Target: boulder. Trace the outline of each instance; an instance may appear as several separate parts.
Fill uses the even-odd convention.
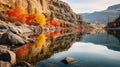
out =
[[[10,62],[2,61],[0,61],[0,67],[11,67],[11,66]]]
[[[66,57],[62,60],[60,61],[64,63],[64,64],[68,64],[73,62],[77,60],[76,59],[71,57]]]
[[[0,50],[2,48],[3,49],[10,50],[10,47],[6,45],[0,45]]]
[[[10,64],[15,64],[16,60],[16,54],[13,52],[8,50],[8,52],[11,58],[10,62],[12,63]]]
[[[15,45],[20,46],[26,43],[25,42],[20,36],[19,36],[9,31],[8,31],[2,35],[0,39],[0,44]]]
[[[3,24],[0,24],[0,29],[8,29],[8,26]]]
[[[0,47],[0,60],[10,62],[11,61],[11,57],[7,50],[5,49],[1,49]]]
[[[30,64],[24,61],[20,62],[19,62],[12,66],[15,67],[31,67]]]
[[[9,62],[12,64],[14,64],[16,61],[16,54],[13,52],[12,51],[0,48],[0,61],[4,61]]]
[[[20,34],[27,33],[31,33],[33,31],[27,27],[23,26],[18,26],[10,25],[8,26],[10,31],[16,34]]]

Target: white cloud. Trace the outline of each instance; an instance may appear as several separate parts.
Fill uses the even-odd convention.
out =
[[[69,3],[69,4],[75,12],[79,13],[90,12],[99,11],[107,9],[109,6],[117,4],[120,4],[120,0],[61,0],[64,1],[68,3]]]
[[[75,43],[74,43],[70,49],[69,48],[68,52],[73,52],[84,53],[88,53],[97,54],[103,56],[107,56],[105,57],[117,59],[120,57],[120,52],[119,51],[115,51],[107,48],[106,46],[102,45],[101,45],[90,43],[77,42]]]

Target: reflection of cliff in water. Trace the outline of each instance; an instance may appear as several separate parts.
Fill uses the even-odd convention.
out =
[[[47,38],[46,34],[42,34],[37,37],[36,43],[29,43],[23,46],[16,49],[15,48],[15,52],[17,55],[17,61],[26,61],[32,64],[34,64],[38,61],[43,60],[48,58],[55,53],[61,52],[63,51],[67,51],[71,46],[75,41],[76,43],[77,38],[77,34],[75,32],[74,34],[70,34],[54,37],[50,37],[52,36],[48,37]],[[80,40],[80,37],[79,38]]]
[[[107,30],[107,32],[108,34],[113,36],[118,39],[119,43],[120,43],[120,34],[120,30]],[[108,48],[113,50],[120,51],[120,44],[119,45],[110,46],[112,45],[106,47],[108,47]]]
[[[88,42],[96,44],[96,45],[99,44],[103,45],[107,47],[112,50],[119,51],[120,51],[120,36],[118,35],[113,34],[113,32],[116,33],[120,34],[118,32],[111,30],[113,31],[108,31],[102,32],[98,33],[100,32],[96,32],[95,34],[87,34],[83,37],[82,41],[84,42]]]
[[[83,32],[79,32],[78,34],[77,32],[77,39],[76,40],[77,42],[82,41],[83,37],[85,34]]]
[[[115,37],[119,40],[120,43],[120,30],[107,30],[107,33],[114,36]]]

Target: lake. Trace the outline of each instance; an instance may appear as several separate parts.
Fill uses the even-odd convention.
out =
[[[28,62],[34,65],[36,66],[34,67],[120,67],[120,47],[120,31],[118,30],[108,30],[110,31],[101,32],[97,32],[93,34],[87,34],[83,32],[76,33],[76,32],[69,33],[63,34],[60,33],[62,32],[57,32],[59,31],[53,33],[41,34],[40,35],[35,38],[37,38],[36,43],[35,45],[31,44],[28,44],[24,46],[21,47],[23,48],[19,48],[16,52],[18,58],[17,61],[19,61],[23,60]],[[77,60],[73,62],[68,64],[64,64],[64,63],[60,61],[62,60],[66,57],[71,57]]]

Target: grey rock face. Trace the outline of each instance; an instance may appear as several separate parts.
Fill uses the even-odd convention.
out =
[[[7,33],[2,34],[2,35],[0,39],[0,44],[15,45],[19,45],[17,46],[25,44],[25,41],[19,36],[9,31],[5,32]]]
[[[80,15],[75,13],[68,4],[59,0],[50,0],[49,2],[49,6],[48,7],[51,12],[53,12],[54,16],[59,19],[73,23],[78,21],[79,20],[83,20],[81,17],[83,16]],[[79,18],[78,17],[78,16],[82,16]]]

